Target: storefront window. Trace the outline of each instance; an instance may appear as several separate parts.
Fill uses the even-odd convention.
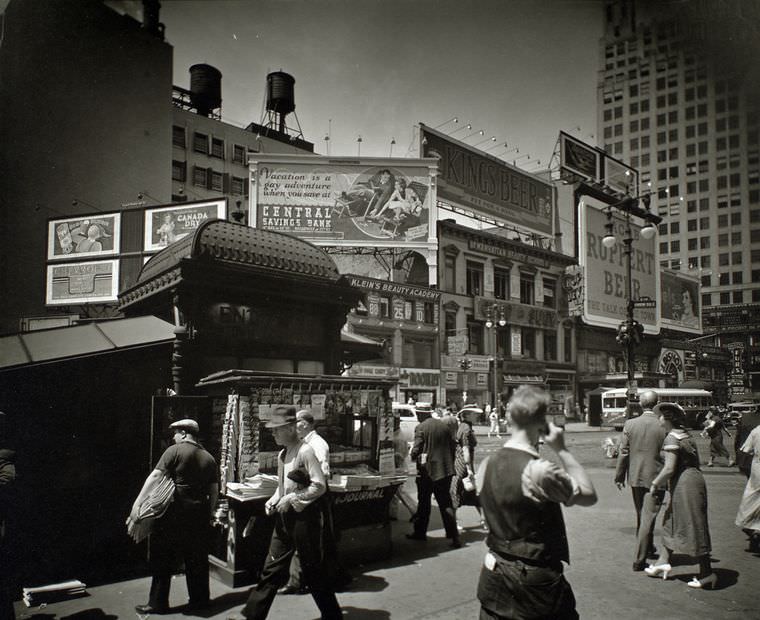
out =
[[[495,298],[503,300],[509,299],[509,290],[510,274],[508,270],[502,268],[494,267],[494,294]]]
[[[404,301],[404,316],[405,320],[412,320],[413,318],[413,302],[411,301]]]
[[[544,359],[553,361],[557,360],[557,334],[553,331],[544,331],[543,337],[544,351]]]
[[[468,328],[469,344],[468,353],[482,355],[484,351],[483,343],[484,329],[482,324],[473,320],[473,317],[468,316],[467,327]]]
[[[533,305],[535,298],[535,287],[533,274],[521,273],[520,276],[520,303]]]
[[[380,316],[383,318],[390,318],[390,299],[387,297],[380,297]]]
[[[405,339],[402,346],[402,365],[414,368],[430,368],[434,366],[433,361],[433,343],[431,340],[413,339]]]
[[[544,307],[552,308],[556,308],[556,298],[555,294],[556,288],[556,281],[552,278],[543,277],[543,303]]]
[[[510,344],[510,328],[508,325],[503,328],[499,327],[496,332],[496,347],[497,355],[504,357],[511,355]]]
[[[448,337],[452,337],[457,335],[456,320],[456,311],[445,311],[444,322],[445,334],[447,337],[447,341],[446,345],[448,353],[452,353],[448,349]]]
[[[483,264],[472,261],[467,261],[466,266],[467,288],[466,294],[472,296],[483,295]]]
[[[521,330],[522,334],[521,339],[521,353],[526,357],[531,358],[535,358],[536,353],[535,344],[535,329],[527,327],[522,327]]]
[[[458,292],[456,291],[456,257],[452,256],[445,256],[444,279],[444,289],[454,293]]]
[[[567,325],[563,326],[564,350],[564,363],[572,363],[572,327]]]
[[[430,302],[424,302],[424,322],[432,324],[435,320],[434,304]]]

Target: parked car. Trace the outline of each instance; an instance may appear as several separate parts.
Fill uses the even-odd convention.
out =
[[[394,416],[398,415],[400,418],[400,431],[403,438],[410,444],[414,441],[414,431],[420,420],[418,418],[416,411],[415,406],[401,403],[393,403],[392,407]]]

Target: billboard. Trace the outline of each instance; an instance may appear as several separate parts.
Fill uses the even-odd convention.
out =
[[[226,215],[226,199],[211,200],[157,208],[149,208],[145,210],[144,219],[144,251],[157,251],[195,231],[201,223],[211,219],[224,219]]]
[[[628,287],[627,276],[627,262],[623,240],[626,235],[626,222],[621,214],[613,214],[613,232],[617,240],[615,245],[608,249],[601,242],[606,233],[607,216],[602,210],[606,205],[591,198],[587,198],[579,202],[578,209],[579,235],[579,264],[583,269],[583,319],[587,324],[606,327],[617,327],[627,316]],[[633,239],[631,259],[632,273],[632,293],[634,299],[650,298],[656,302],[655,307],[648,308],[638,307],[634,309],[634,317],[643,324],[646,333],[655,334],[660,330],[659,311],[660,304],[659,267],[657,253],[656,238],[647,240],[640,237],[641,226],[632,217],[631,230]]]
[[[117,301],[117,297],[119,281],[119,260],[113,260],[52,264],[47,267],[46,305],[64,305],[94,303],[104,303]]]
[[[602,150],[560,131],[560,166],[563,172],[579,176],[588,181],[601,184],[614,191],[629,195],[638,195],[639,177],[638,171],[619,160],[612,157]]]
[[[119,253],[121,215],[117,213],[105,214],[97,214],[61,219],[56,219],[48,221],[48,260],[55,260],[87,258],[115,255]]]
[[[561,167],[588,180],[597,181],[600,174],[600,152],[591,146],[564,133],[560,131]]]
[[[528,228],[547,235],[553,234],[553,216],[554,194],[552,185],[539,177],[527,173],[498,159],[421,124],[420,134],[422,154],[427,157],[436,157],[439,161],[438,194],[439,198],[487,216]]]
[[[700,283],[699,279],[682,273],[663,269],[660,276],[661,304],[661,316],[662,326],[697,334],[702,333],[700,302],[701,298]]]
[[[260,156],[252,165],[252,212],[249,219],[258,228],[289,233],[322,245],[361,245],[395,247],[398,242],[411,242],[418,245],[427,243],[435,234],[433,224],[437,218],[435,188],[435,162],[431,160],[409,159],[372,159],[341,160],[315,156],[273,156]]]

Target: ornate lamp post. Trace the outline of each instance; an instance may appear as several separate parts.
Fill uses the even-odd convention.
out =
[[[626,260],[627,285],[626,290],[626,319],[618,327],[616,340],[624,348],[627,374],[627,398],[629,403],[639,402],[635,377],[635,349],[642,341],[644,329],[642,324],[634,319],[634,307],[655,307],[655,300],[648,297],[633,299],[632,258],[634,237],[630,219],[635,216],[645,220],[645,225],[639,233],[643,239],[652,239],[656,233],[655,225],[660,223],[661,218],[649,211],[651,193],[636,197],[628,197],[605,208],[607,215],[606,233],[601,242],[609,250],[617,244],[612,218],[613,210],[623,213],[625,224],[623,243]],[[643,208],[638,205],[640,200],[645,204]]]

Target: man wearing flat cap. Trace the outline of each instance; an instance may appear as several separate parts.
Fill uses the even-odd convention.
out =
[[[242,611],[243,617],[254,620],[262,620],[266,618],[279,588],[287,582],[292,555],[297,551],[300,558],[304,581],[325,620],[340,619],[342,615],[334,591],[326,575],[321,544],[322,517],[319,499],[325,494],[326,485],[325,476],[313,449],[299,438],[296,428],[296,409],[292,406],[278,406],[266,426],[272,430],[276,444],[283,447],[278,456],[278,488],[265,505],[266,514],[274,516],[275,524],[266,561],[257,585],[250,592],[248,600]],[[294,479],[292,473],[300,469],[308,475],[301,478],[309,483],[305,488]]]
[[[169,596],[172,574],[176,572],[178,559],[184,560],[189,602],[188,609],[201,609],[209,605],[209,577],[208,556],[210,537],[210,520],[218,495],[218,476],[216,461],[197,441],[199,430],[198,423],[191,419],[183,419],[170,424],[175,444],[167,448],[146,480],[133,506],[130,518],[136,522],[139,507],[165,476],[171,478],[175,484],[174,498],[166,513],[154,523],[151,539],[150,564],[152,579],[148,605],[136,605],[136,611],[141,614],[160,614],[169,611]]]

